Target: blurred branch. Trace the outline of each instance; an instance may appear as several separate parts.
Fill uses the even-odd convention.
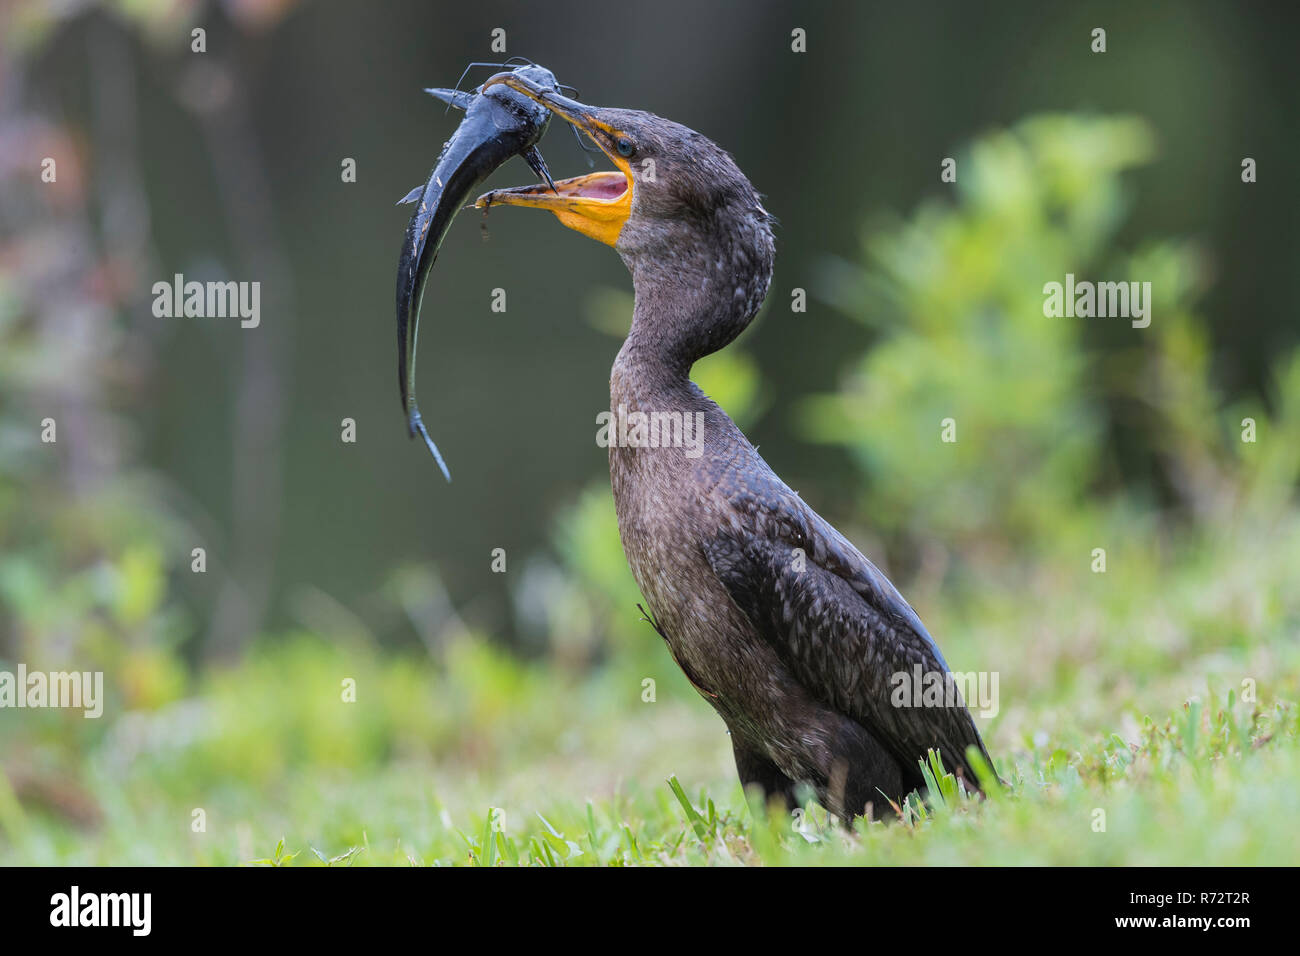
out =
[[[114,285],[124,293],[127,316],[134,321],[137,331],[152,337],[160,327],[156,322],[147,321],[150,284],[142,281],[161,272],[153,245],[151,211],[141,172],[138,98],[132,57],[127,36],[119,24],[105,18],[95,18],[89,37],[92,114],[95,148],[95,195],[99,205],[105,249],[111,250]],[[152,354],[137,354],[152,365]],[[148,367],[138,370],[147,375]]]
[[[180,100],[198,120],[212,158],[214,177],[232,246],[239,252],[241,272],[263,283],[262,307],[270,322],[244,333],[234,403],[231,503],[232,515],[230,571],[219,593],[204,651],[210,656],[234,657],[263,623],[270,597],[280,521],[285,380],[284,353],[287,327],[294,313],[291,273],[276,227],[270,185],[253,126],[247,92],[249,72],[245,65],[233,66],[211,52],[190,67],[180,83]]]

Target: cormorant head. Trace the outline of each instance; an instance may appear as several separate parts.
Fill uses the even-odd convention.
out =
[[[730,297],[746,323],[765,296],[775,254],[771,220],[756,191],[727,152],[694,130],[646,112],[588,106],[537,85],[515,72],[492,77],[484,86],[503,83],[548,108],[589,137],[609,159],[616,169],[555,181],[555,191],[545,184],[497,190],[481,196],[475,204],[482,209],[499,203],[548,209],[566,226],[617,249],[638,281],[644,274],[661,284],[714,286],[710,291]]]

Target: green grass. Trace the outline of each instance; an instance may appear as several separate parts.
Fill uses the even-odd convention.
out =
[[[911,801],[893,824],[860,822],[850,833],[815,806],[796,817],[747,806],[737,784],[720,772],[691,788],[677,780],[622,782],[590,801],[573,796],[578,774],[556,780],[537,767],[498,787],[474,774],[446,774],[418,764],[391,764],[371,772],[324,770],[290,772],[264,793],[239,785],[206,794],[208,832],[190,833],[190,806],[138,779],[104,808],[112,821],[95,834],[79,833],[42,816],[24,820],[11,799],[0,802],[11,839],[4,862],[131,864],[375,865],[994,864],[1130,864],[1291,863],[1300,851],[1300,834],[1289,824],[1298,808],[1295,783],[1300,777],[1296,708],[1279,704],[1250,705],[1209,695],[1146,727],[1135,745],[1112,735],[1076,751],[1043,749],[1000,768],[1009,785],[979,803],[955,791],[951,777],[936,779],[927,804]]]

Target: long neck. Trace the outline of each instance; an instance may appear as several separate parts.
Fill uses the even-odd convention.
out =
[[[664,415],[682,437],[694,440],[693,450],[687,443],[643,447],[633,443],[611,443],[609,450],[611,480],[621,526],[635,503],[628,497],[641,482],[673,483],[686,480],[702,455],[707,462],[744,439],[732,421],[688,377],[695,359],[721,348],[743,329],[751,317],[710,293],[716,284],[680,271],[667,275],[660,271],[634,270],[635,304],[631,329],[612,367],[610,382],[610,412],[631,428],[639,414],[651,421]]]
[[[637,257],[629,262],[633,277],[635,302],[632,325],[614,369],[653,389],[674,391],[689,386],[689,372],[695,361],[728,345],[747,327],[765,296],[773,266],[770,246],[757,248],[725,230],[703,241],[662,249],[658,255]]]
[[[670,449],[629,447],[612,442],[609,451],[612,487],[621,528],[636,524],[637,503],[645,498],[634,493],[647,482],[671,485],[688,479],[699,468],[712,469],[749,444],[734,422],[688,378],[694,361],[724,347],[745,330],[766,293],[773,261],[769,231],[766,242],[748,254],[736,251],[733,239],[710,243],[677,243],[652,256],[624,256],[633,274],[635,301],[632,326],[610,373],[611,412],[622,420],[631,413],[654,416],[667,413],[686,439],[688,422],[696,445]]]

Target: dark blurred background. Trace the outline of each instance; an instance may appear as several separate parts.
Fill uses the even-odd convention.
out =
[[[593,103],[648,109],[698,129],[730,149],[780,221],[778,266],[768,310],[741,343],[758,364],[761,400],[748,432],[781,474],[835,519],[844,517],[861,477],[842,449],[803,440],[793,410],[805,396],[830,390],[875,334],[821,295],[825,262],[858,259],[864,224],[886,221],[951,188],[939,182],[939,162],[973,137],[1041,110],[1140,115],[1156,141],[1154,159],[1128,176],[1132,212],[1116,239],[1177,233],[1200,241],[1214,277],[1202,306],[1213,343],[1213,376],[1228,396],[1266,395],[1268,361],[1296,342],[1297,186],[1288,161],[1300,153],[1295,77],[1296,9],[1287,5],[1202,3],[831,4],[658,2],[654,4],[233,2],[8,5],[2,90],[8,109],[60,136],[86,201],[87,241],[103,244],[126,313],[118,331],[135,363],[117,454],[156,470],[220,573],[178,577],[209,650],[300,619],[310,594],[391,642],[413,642],[417,628],[377,598],[395,567],[408,564],[441,576],[449,601],[435,609],[518,643],[528,630],[489,557],[496,546],[520,560],[548,547],[558,512],[607,467],[593,439],[595,413],[607,403],[607,372],[618,344],[593,316],[616,310],[630,282],[618,257],[542,216],[509,210],[461,216],[446,241],[424,302],[419,381],[426,415],[456,479],[445,485],[423,448],[407,440],[396,392],[393,299],[396,258],[408,210],[393,203],[424,178],[457,120],[420,89],[454,83],[471,60],[493,60],[491,30],[505,28],[508,53],[537,59]],[[147,286],[174,273],[263,282],[262,327],[243,331],[233,322],[153,318]],[[585,155],[559,126],[542,145],[556,176],[585,171]],[[1259,160],[1260,182],[1246,190],[1237,182],[1243,153]],[[1126,334],[1123,323],[1091,323],[1084,334],[1100,342]],[[529,182],[524,163],[512,160],[490,185]],[[793,286],[810,290],[807,314],[786,309]],[[190,28],[207,28],[207,53],[190,53]],[[1092,27],[1108,30],[1108,52],[1089,52]],[[357,444],[339,442],[343,417],[358,421]],[[492,288],[507,289],[508,313],[489,311]],[[808,53],[790,52],[793,27],[807,29]],[[340,162],[356,159],[357,182],[341,182]],[[5,148],[20,151],[12,126]]]

